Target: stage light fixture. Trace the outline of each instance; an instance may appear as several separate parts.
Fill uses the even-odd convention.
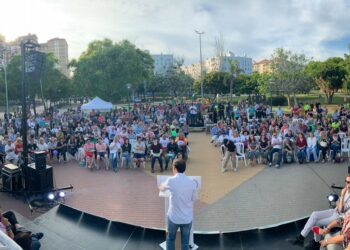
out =
[[[336,202],[339,198],[340,197],[336,194],[331,194],[327,196],[328,201],[331,202]]]
[[[53,193],[49,193],[47,197],[48,197],[48,199],[52,201],[53,200],[55,199],[55,195]]]
[[[65,196],[65,192],[61,191],[58,193],[58,195],[60,198],[64,198]]]

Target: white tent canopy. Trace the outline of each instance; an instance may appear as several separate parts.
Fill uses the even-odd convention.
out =
[[[98,97],[95,97],[94,99],[87,103],[82,105],[81,108],[81,110],[92,110],[105,111],[109,111],[113,108],[113,104],[109,102],[107,102]]]

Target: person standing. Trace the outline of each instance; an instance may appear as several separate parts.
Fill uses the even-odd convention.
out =
[[[185,175],[186,166],[186,162],[183,160],[178,160],[173,162],[173,172],[174,176],[167,179],[164,183],[160,185],[159,189],[162,191],[168,190],[170,193],[169,204],[169,208],[167,214],[167,230],[166,249],[171,250],[175,250],[175,245],[176,233],[179,227],[180,228],[181,234],[181,250],[189,250],[189,241],[193,218],[193,208],[194,202],[197,198],[197,192],[198,184],[193,180]]]
[[[234,142],[230,140],[225,138],[223,141],[224,151],[222,154],[223,156],[221,164],[221,169],[222,173],[225,173],[228,162],[231,161],[231,166],[233,165],[233,161],[235,157],[235,155],[234,153],[236,148]],[[237,171],[237,166],[235,166],[234,171]]]

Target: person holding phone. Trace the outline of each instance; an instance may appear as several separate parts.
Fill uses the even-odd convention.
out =
[[[345,182],[345,187],[341,190],[341,195],[337,204],[336,208],[329,209],[320,211],[316,211],[311,214],[309,218],[299,236],[294,239],[287,239],[287,241],[294,245],[304,246],[304,240],[311,231],[314,226],[318,226],[321,227],[329,225],[333,221],[343,218],[346,214],[350,212],[350,175],[347,175]],[[320,247],[320,234],[322,235],[324,232],[320,230],[322,232],[319,234],[314,234],[314,239],[310,245],[310,249],[315,249],[311,247]]]

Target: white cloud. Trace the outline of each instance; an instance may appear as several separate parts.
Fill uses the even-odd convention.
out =
[[[205,31],[203,38],[203,57],[213,56],[215,50],[214,45],[214,38],[222,33],[225,40],[225,48],[238,54],[246,53],[254,59],[258,60],[269,56],[275,47],[283,47],[305,53],[310,57],[317,59],[323,59],[329,56],[338,56],[348,51],[345,45],[337,46],[337,40],[343,40],[350,37],[350,6],[346,0],[324,0],[296,1],[261,0],[249,1],[242,0],[230,1],[220,0],[216,1],[184,0],[173,1],[151,0],[73,0],[2,0],[1,5],[3,10],[0,16],[0,30],[9,40],[30,32],[38,35],[40,43],[54,37],[63,37],[67,39],[69,45],[71,58],[77,58],[91,40],[109,38],[115,41],[123,39],[128,39],[143,49],[147,49],[154,53],[172,53],[176,56],[184,57],[187,63],[198,61],[199,44],[195,29]],[[328,41],[335,41],[332,46],[326,46]]]

